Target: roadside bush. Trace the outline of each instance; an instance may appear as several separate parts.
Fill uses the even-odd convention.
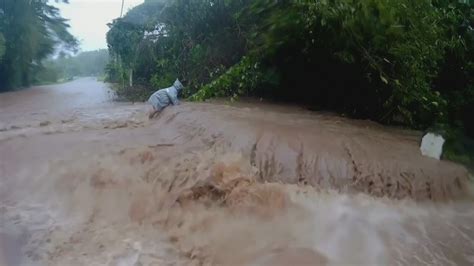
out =
[[[192,100],[202,101],[210,98],[221,97],[229,97],[233,100],[240,96],[246,96],[255,95],[259,92],[256,90],[262,90],[266,87],[273,87],[278,83],[274,73],[266,69],[262,69],[261,63],[257,60],[244,56],[241,61],[227,70],[226,72],[219,76],[211,82],[204,86],[196,93],[189,98]],[[215,73],[219,73],[218,69]]]
[[[123,86],[119,84],[114,84],[113,88],[116,93],[118,100],[125,100],[135,102],[141,102],[146,101],[149,97],[150,96],[149,89],[147,86],[138,85],[132,86],[134,87]]]

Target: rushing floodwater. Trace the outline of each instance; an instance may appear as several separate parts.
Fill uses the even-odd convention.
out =
[[[457,164],[421,157],[418,147],[419,133],[383,127],[371,122],[350,120],[327,114],[309,112],[298,108],[249,103],[236,105],[187,103],[166,109],[155,121],[146,119],[146,104],[114,104],[106,86],[90,78],[59,85],[42,87],[0,95],[0,265],[304,265],[474,265],[474,209],[467,170]]]

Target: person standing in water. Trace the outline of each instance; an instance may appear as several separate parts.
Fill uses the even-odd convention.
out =
[[[151,119],[155,116],[165,108],[171,104],[174,105],[179,105],[178,94],[184,87],[180,81],[177,78],[172,87],[159,90],[153,93],[147,101],[152,105],[152,109],[148,113],[149,118]]]

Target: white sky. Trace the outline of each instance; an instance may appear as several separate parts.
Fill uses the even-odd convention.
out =
[[[122,0],[69,0],[69,4],[54,4],[60,8],[63,17],[70,20],[69,23],[71,27],[70,31],[81,43],[80,47],[82,51],[88,51],[103,48],[107,48],[106,39],[106,33],[108,29],[107,23],[120,16],[120,13]],[[144,0],[125,0],[124,10],[124,14],[133,7],[144,2]]]

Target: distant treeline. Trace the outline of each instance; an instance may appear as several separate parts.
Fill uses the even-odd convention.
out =
[[[95,77],[103,76],[105,68],[109,60],[108,49],[101,49],[94,51],[82,52],[75,56],[61,56],[58,58],[45,61],[41,70],[37,73],[36,73],[34,82],[38,84],[54,82],[72,79],[73,77],[84,76],[97,76]]]

